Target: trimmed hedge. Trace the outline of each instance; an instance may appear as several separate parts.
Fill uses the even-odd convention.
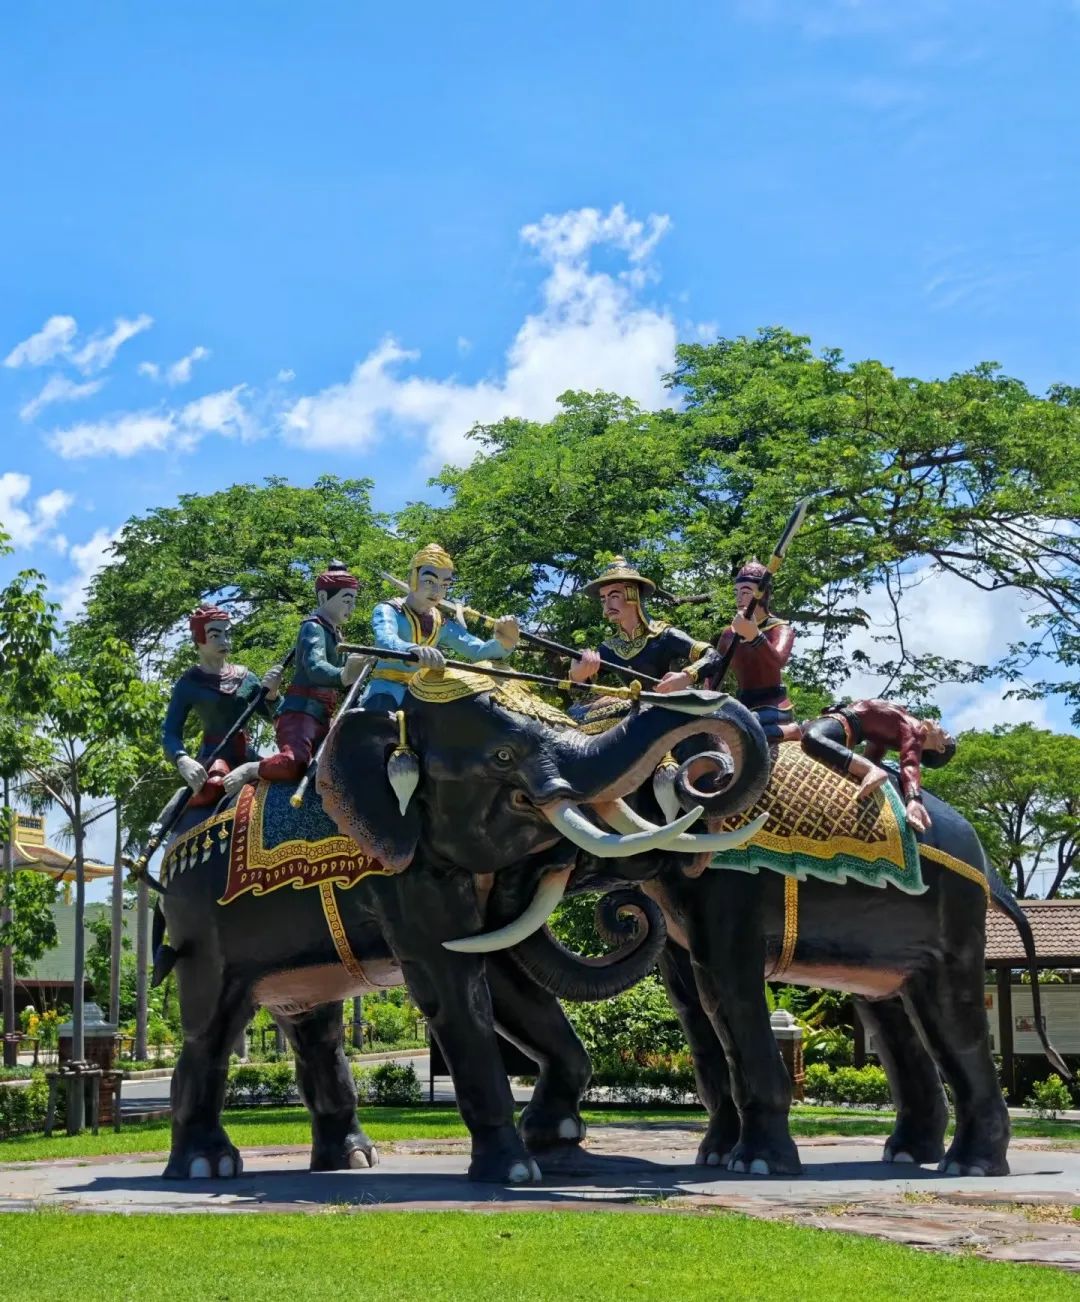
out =
[[[891,1105],[892,1101],[887,1079],[883,1069],[872,1064],[859,1068],[844,1066],[833,1069],[823,1063],[816,1063],[806,1067],[804,1087],[807,1099],[820,1103],[883,1107]]]
[[[0,1084],[0,1139],[43,1129],[47,1111],[48,1087],[42,1074],[35,1073],[29,1085]]]
[[[284,1106],[298,1099],[293,1062],[235,1064],[230,1068],[226,1083],[225,1108],[249,1107],[263,1105]],[[370,1068],[351,1063],[359,1104],[373,1106],[410,1106],[422,1102],[422,1089],[412,1064],[399,1064],[389,1061]]]

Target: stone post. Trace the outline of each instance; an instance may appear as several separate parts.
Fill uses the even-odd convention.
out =
[[[792,1094],[794,1099],[802,1101],[804,1097],[804,1086],[805,1076],[803,1063],[802,1030],[791,1013],[781,1008],[771,1014],[770,1024],[792,1084]]]

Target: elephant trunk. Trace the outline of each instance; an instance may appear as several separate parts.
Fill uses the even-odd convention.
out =
[[[628,795],[649,778],[664,755],[677,744],[692,737],[724,744],[731,755],[735,774],[727,790],[727,804],[742,800],[742,809],[760,794],[768,780],[769,754],[763,732],[752,714],[732,699],[700,693],[701,697],[711,696],[711,702],[694,699],[684,704],[672,697],[672,703],[635,710],[608,731],[596,736],[564,734],[559,738],[557,766],[561,778],[576,798],[587,803],[612,801]]]
[[[618,948],[599,958],[586,958],[564,947],[545,926],[506,952],[519,968],[542,988],[558,997],[574,1001],[602,1001],[630,989],[654,968],[668,937],[662,910],[650,898],[633,889],[624,888],[612,891],[601,897],[596,912],[598,930],[605,938],[618,942]]]

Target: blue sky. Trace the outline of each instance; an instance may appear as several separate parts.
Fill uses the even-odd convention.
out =
[[[1077,207],[1079,3],[861,0],[475,5],[212,4],[189,0],[182,5],[84,4],[7,8],[0,20],[0,101],[3,177],[0,211],[0,514],[20,545],[11,564],[43,567],[69,612],[123,519],[186,492],[279,473],[304,482],[325,471],[373,476],[384,508],[422,494],[431,468],[463,455],[469,423],[514,411],[543,418],[565,387],[614,388],[657,403],[674,342],[782,324],[855,357],[877,356],[903,372],[930,377],[993,358],[1037,389],[1077,377],[1080,312]],[[992,651],[1010,638],[1018,608],[957,593],[970,649]],[[971,723],[987,700],[970,694],[952,703]],[[1035,718],[1064,725],[1064,713],[1037,707]]]

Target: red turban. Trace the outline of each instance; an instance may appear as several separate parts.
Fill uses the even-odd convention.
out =
[[[359,585],[357,578],[351,574],[343,563],[335,561],[330,564],[327,569],[317,577],[315,585],[316,593],[321,592],[334,593],[341,590],[348,589],[357,590]]]
[[[227,610],[214,605],[201,605],[188,616],[189,627],[195,642],[203,645],[207,640],[206,627],[209,622],[222,621],[231,622],[231,616]]]

